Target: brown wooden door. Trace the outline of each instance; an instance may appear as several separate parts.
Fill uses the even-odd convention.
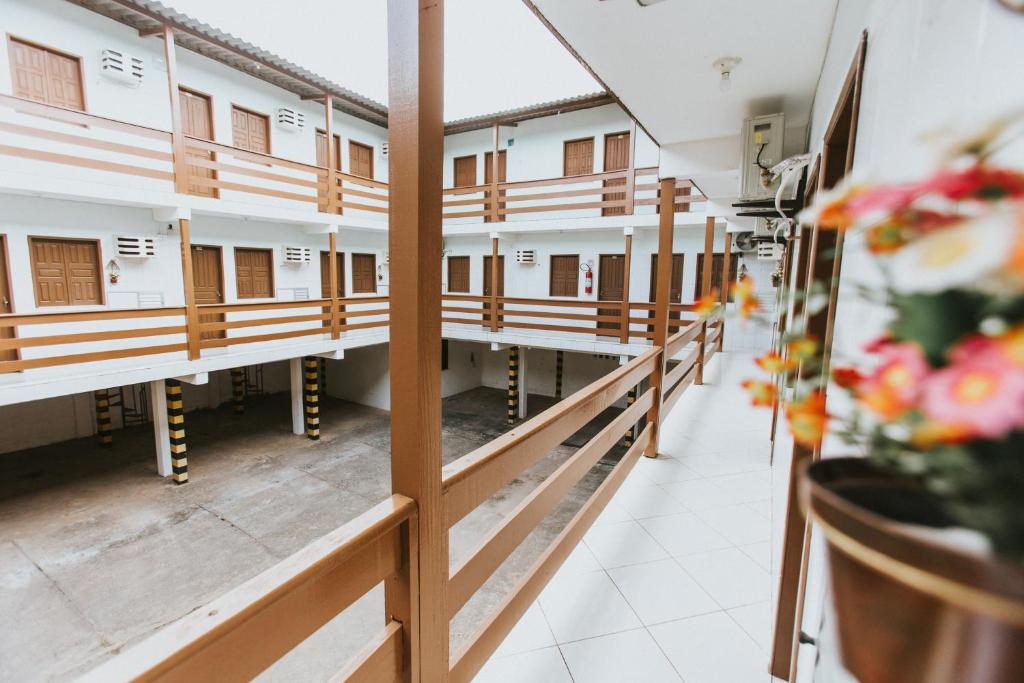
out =
[[[210,304],[224,304],[223,285],[222,252],[220,247],[199,245],[192,245],[193,285],[195,301],[197,305]],[[222,314],[201,314],[199,318],[200,324],[205,323],[223,322],[226,317]],[[201,333],[201,339],[215,339],[224,337],[226,333],[222,330]]]
[[[256,153],[270,154],[270,139],[269,118],[265,115],[232,106],[232,122],[233,144],[237,148]]]
[[[79,111],[84,111],[84,93],[81,75],[80,60],[76,57],[24,42],[9,37],[9,58],[11,63],[14,92],[15,96]]]
[[[628,169],[630,157],[630,132],[625,132],[607,134],[604,139],[604,172],[618,171]],[[624,215],[625,207],[604,207],[601,215]],[[604,194],[603,201],[621,201],[625,199],[625,193]],[[626,184],[626,178],[621,179],[610,179],[603,182],[605,187]]]
[[[549,292],[550,296],[567,297],[578,297],[579,288],[579,255],[552,255],[550,262],[550,271]]]
[[[354,254],[352,256],[352,281],[353,293],[377,293],[376,265],[376,256],[373,254]]]
[[[485,255],[483,262],[483,287],[482,285],[483,296],[487,297],[491,296],[491,291],[492,255]],[[505,259],[504,255],[498,255],[497,291],[496,296],[502,298],[505,294]],[[490,305],[488,301],[483,304],[484,313],[483,320],[485,325],[489,325],[490,321]],[[498,303],[498,310],[501,311],[502,305]],[[502,319],[499,314],[499,324]]]
[[[477,159],[476,155],[469,155],[453,159],[453,187],[471,187],[477,185]]]
[[[571,176],[592,174],[594,169],[594,138],[578,139],[564,142],[563,176]]]
[[[321,286],[321,298],[331,298],[330,290],[329,251],[320,251],[320,258]],[[344,298],[345,294],[345,261],[343,252],[336,252],[337,272],[337,297]]]
[[[499,150],[498,159],[498,176],[496,182],[503,183],[507,181],[507,150]],[[489,185],[492,181],[493,169],[493,152],[486,152],[484,163],[484,183]],[[505,221],[505,215],[498,215],[498,222]],[[505,196],[505,190],[499,190],[499,197]],[[504,202],[499,202],[499,209],[502,209],[506,206]],[[490,217],[485,215],[485,222],[490,222]]]
[[[599,256],[598,287],[598,300],[603,301],[622,301],[624,291],[625,257],[621,254],[604,254]],[[617,308],[598,309],[598,315],[617,316],[621,314],[621,309]],[[598,322],[597,327],[607,329],[619,329],[619,322]]]
[[[317,129],[315,133],[315,141],[316,165],[324,168],[328,168],[328,152],[325,131]],[[340,171],[342,167],[341,146],[341,139],[339,135],[335,134],[333,136],[335,166],[335,170]],[[327,194],[321,193],[320,195],[321,201],[318,206],[319,211],[325,211],[326,207]],[[336,212],[342,214],[342,207],[338,206]]]
[[[710,290],[721,292],[723,288],[724,262],[724,253],[713,253],[711,273]],[[694,300],[698,299],[701,295],[701,288],[703,280],[703,275],[704,253],[697,253],[697,264],[696,279],[694,293]],[[730,268],[730,286],[737,281],[737,268]]]
[[[369,179],[373,179],[374,175],[374,163],[373,148],[374,147],[350,140],[349,145],[350,174]]]
[[[448,264],[448,291],[454,293],[468,293],[470,290],[470,256],[449,256],[447,260]]]
[[[673,254],[670,293],[670,303],[675,304],[681,303],[683,276],[684,254]],[[655,252],[651,258],[650,294],[649,301],[655,302],[657,293],[657,272],[658,256]],[[670,311],[669,320],[680,318],[680,311]],[[655,318],[655,310],[649,310],[648,317]],[[652,331],[654,326],[648,325],[648,331]]]
[[[238,299],[249,298],[270,298],[274,296],[274,291],[272,256],[272,250],[267,249],[239,248],[235,247],[235,260],[237,295]]]
[[[179,94],[182,122],[182,130],[185,135],[212,141],[214,136],[213,131],[212,106],[210,96],[179,88]],[[190,181],[194,178],[216,180],[217,175],[214,169],[202,166],[189,165],[188,170],[190,179],[189,194],[217,198],[217,188],[199,184]],[[192,146],[186,146],[186,158],[201,159],[211,161],[215,159],[214,153]]]
[[[8,314],[13,312],[12,295],[8,269],[6,235],[0,235],[0,314]],[[0,349],[0,361],[18,360],[17,349]],[[0,340],[15,338],[15,330],[11,327],[0,327]]]
[[[99,243],[94,240],[85,240],[29,238],[35,295],[37,306],[81,305],[98,305],[103,303],[103,293],[100,268]]]

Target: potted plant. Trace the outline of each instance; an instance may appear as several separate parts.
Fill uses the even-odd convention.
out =
[[[823,196],[800,219],[860,234],[852,243],[863,244],[882,274],[877,286],[865,287],[863,295],[887,313],[884,334],[866,346],[864,356],[824,373],[817,355],[818,342],[797,330],[757,363],[774,378],[747,380],[755,405],[773,405],[779,399],[796,442],[818,449],[828,427],[862,457],[824,459],[802,472],[800,500],[827,540],[831,584],[842,662],[862,682],[992,683],[1024,680],[1024,173],[994,164],[991,153],[1005,142],[1017,122],[1004,119],[941,155],[937,170],[920,180],[883,184],[850,181]],[[851,407],[833,415],[826,411],[825,386],[849,393]],[[792,395],[780,399],[779,386],[794,387]]]

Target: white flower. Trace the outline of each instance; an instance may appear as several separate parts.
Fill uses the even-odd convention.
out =
[[[991,277],[1006,261],[1015,238],[1016,230],[1012,214],[999,210],[983,217],[968,220],[950,227],[938,228],[933,232],[913,241],[892,256],[889,264],[893,289],[902,293],[934,293],[957,287],[984,288],[989,282]]]

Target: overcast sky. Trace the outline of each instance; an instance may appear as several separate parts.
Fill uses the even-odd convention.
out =
[[[445,121],[594,92],[602,89],[519,0],[445,0]],[[386,0],[162,0],[175,9],[272,52],[378,102],[387,103]]]

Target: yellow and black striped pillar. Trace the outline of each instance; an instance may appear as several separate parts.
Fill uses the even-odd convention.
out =
[[[112,447],[112,428],[109,389],[102,389],[94,391],[94,398],[96,415],[97,431],[98,444],[106,449]]]
[[[171,477],[174,484],[184,484],[188,482],[188,469],[184,414],[181,381],[174,379],[165,379],[165,386],[172,471]]]
[[[518,346],[509,347],[508,364],[507,422],[510,426],[515,423],[518,417],[519,399],[519,356],[520,350]]]
[[[627,448],[632,446],[635,440],[636,424],[630,426],[629,430],[624,435],[622,445]],[[638,387],[634,385],[627,393],[627,409],[635,403],[638,395]]]
[[[245,368],[231,368],[231,374],[233,409],[234,413],[241,414],[245,412]]]
[[[563,372],[564,354],[562,350],[557,350],[556,353],[555,380],[555,398],[559,400],[562,398]]]
[[[320,437],[319,394],[319,360],[315,357],[305,357],[303,361],[304,369],[304,396],[305,430],[307,438],[317,441]]]

